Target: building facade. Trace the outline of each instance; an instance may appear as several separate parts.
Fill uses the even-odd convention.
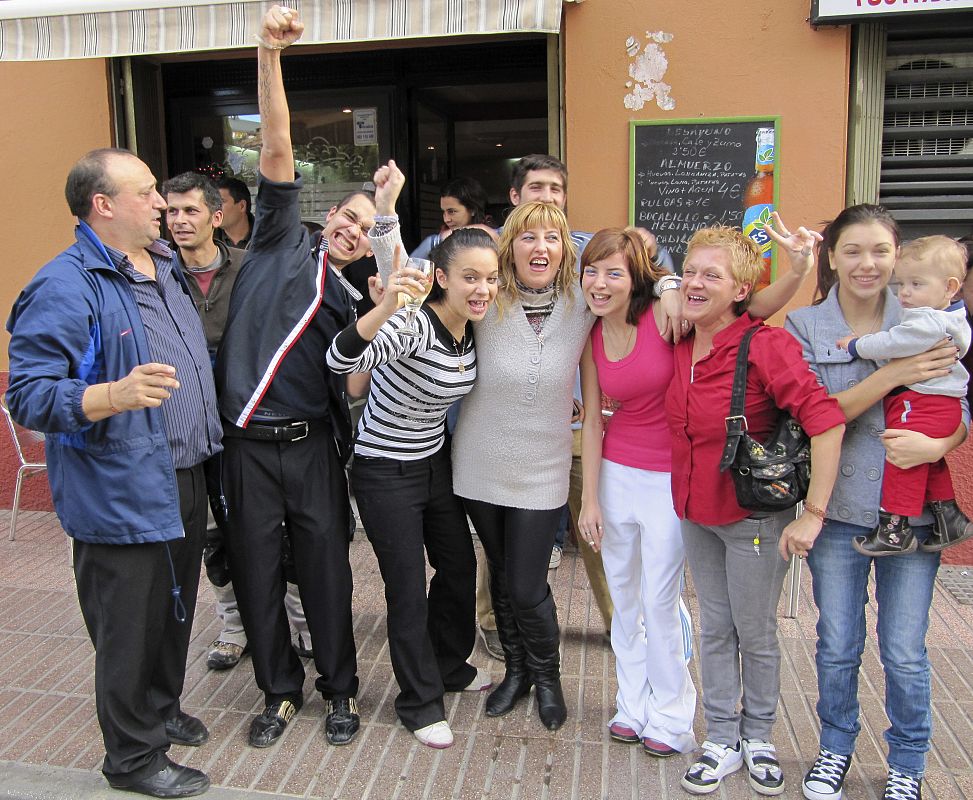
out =
[[[294,0],[308,27],[303,41],[284,57],[294,117],[299,168],[306,182],[305,217],[317,219],[343,190],[366,181],[377,163],[392,157],[404,166],[411,183],[401,211],[408,244],[438,227],[438,187],[452,176],[471,175],[485,184],[495,218],[503,217],[509,164],[528,152],[547,151],[563,157],[570,170],[568,217],[576,229],[592,230],[637,219],[653,228],[653,217],[639,218],[632,190],[631,125],[637,123],[771,118],[776,129],[775,199],[788,224],[819,225],[849,202],[882,200],[900,218],[908,234],[973,232],[973,0],[782,0],[762,4],[740,0],[587,0],[563,3],[559,0]],[[0,195],[0,235],[6,246],[0,304],[7,309],[35,269],[72,240],[73,223],[62,197],[65,174],[79,155],[95,146],[120,145],[137,151],[161,180],[189,168],[235,172],[252,184],[258,139],[253,34],[268,3],[189,0],[52,0],[44,4],[7,0],[0,7],[0,134],[8,189]],[[794,303],[809,302],[811,286]]]

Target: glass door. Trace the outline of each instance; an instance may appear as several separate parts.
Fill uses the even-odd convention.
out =
[[[296,170],[303,179],[301,198],[302,217],[320,222],[330,208],[349,192],[369,186],[379,164],[390,157],[391,143],[388,94],[374,91],[356,93],[354,97],[335,92],[290,93],[291,130]],[[260,149],[262,142],[260,117],[254,104],[201,103],[198,99],[176,102],[178,116],[183,117],[183,124],[171,127],[177,137],[172,150],[174,173],[192,169],[206,173],[215,179],[228,175],[240,178],[249,186],[255,198]]]

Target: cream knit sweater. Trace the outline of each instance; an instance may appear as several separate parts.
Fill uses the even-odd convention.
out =
[[[571,304],[564,295],[559,298],[539,337],[531,327],[518,299],[499,316],[495,305],[475,328],[478,377],[473,389],[463,401],[452,449],[454,490],[458,496],[502,506],[536,510],[559,509],[567,501],[572,442],[571,422],[575,377],[581,355],[594,321],[577,286],[573,288]]]

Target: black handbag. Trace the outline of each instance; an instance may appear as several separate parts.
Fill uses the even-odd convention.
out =
[[[729,470],[733,480],[737,502],[743,508],[754,511],[778,511],[788,509],[805,499],[810,481],[810,439],[799,423],[787,413],[783,412],[769,440],[763,444],[749,436],[744,405],[750,340],[759,328],[751,328],[744,336],[740,343],[734,375],[730,411],[725,420],[727,437],[720,465],[721,473]]]

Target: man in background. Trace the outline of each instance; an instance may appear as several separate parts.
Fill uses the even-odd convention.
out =
[[[250,190],[242,180],[229,176],[223,176],[217,185],[222,201],[222,221],[217,225],[216,238],[231,247],[246,249],[249,245],[254,219],[251,209],[252,201]]]

